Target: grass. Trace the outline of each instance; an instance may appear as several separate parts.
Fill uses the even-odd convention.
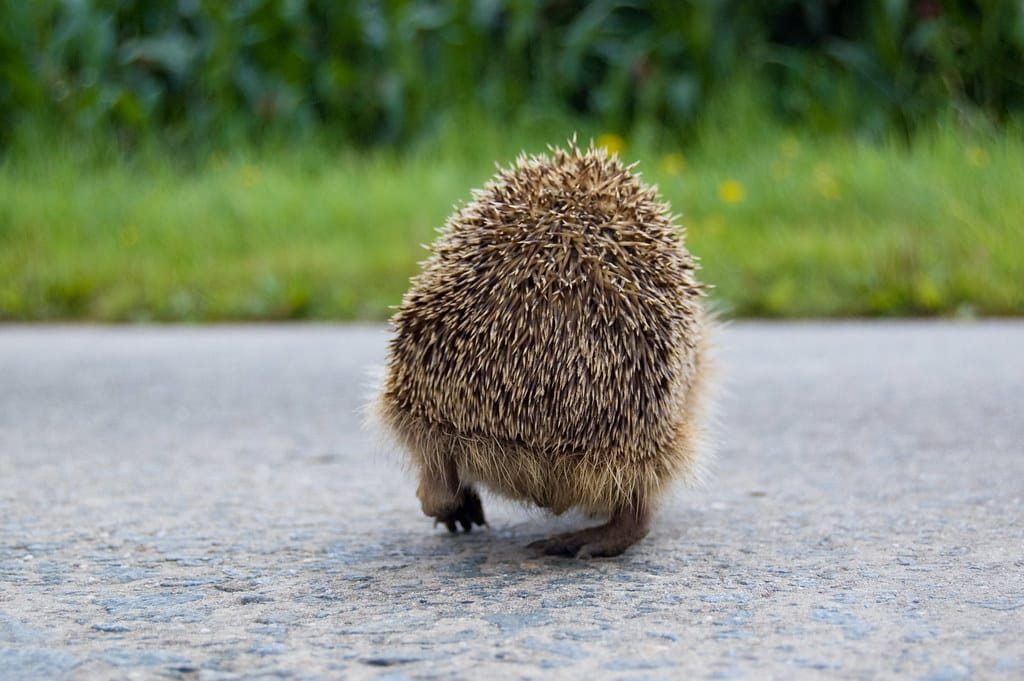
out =
[[[564,141],[573,127],[561,121],[540,121],[507,130],[464,122],[399,156],[385,152],[358,153],[315,143],[187,158],[156,148],[123,158],[79,141],[63,147],[52,141],[9,155],[0,167],[0,320],[194,321],[308,319],[383,319],[401,296],[432,238],[454,205],[487,180],[495,160],[507,165],[521,148],[543,151],[545,141]],[[843,137],[813,138],[772,128],[753,135],[722,126],[703,129],[685,150],[641,140],[622,151],[681,213],[689,248],[703,260],[703,278],[714,285],[713,298],[731,316],[804,317],[923,315],[1024,315],[1024,135],[1019,130],[970,134],[948,126],[920,134],[912,144],[860,142]]]

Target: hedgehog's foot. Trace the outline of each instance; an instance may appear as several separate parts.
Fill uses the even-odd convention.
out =
[[[649,533],[650,515],[646,510],[629,509],[615,513],[606,524],[575,532],[558,535],[531,543],[528,548],[538,550],[548,555],[574,556],[578,558],[605,557],[617,556],[632,545],[645,537]]]
[[[449,466],[446,470],[438,472],[422,471],[417,493],[424,514],[435,519],[435,526],[440,523],[445,525],[450,532],[455,533],[459,525],[468,533],[474,525],[485,526],[486,522],[483,512],[480,497],[471,486],[460,484],[457,472],[454,466]]]
[[[435,526],[442,522],[451,533],[457,533],[457,525],[461,525],[464,532],[470,532],[474,524],[481,526],[487,526],[483,511],[481,500],[477,492],[472,487],[466,486],[461,488],[458,497],[458,505],[450,511],[436,515]]]

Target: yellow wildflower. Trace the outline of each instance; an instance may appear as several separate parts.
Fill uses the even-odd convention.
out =
[[[685,158],[679,152],[673,152],[663,156],[659,163],[659,170],[665,174],[675,176],[680,174],[686,169],[687,165]]]
[[[244,188],[251,188],[260,182],[260,172],[258,167],[250,164],[245,164],[240,168],[239,175],[240,180]]]
[[[599,136],[595,144],[597,148],[604,147],[609,154],[621,154],[626,148],[625,140],[619,135],[612,133],[606,133]]]
[[[797,156],[800,150],[800,142],[796,137],[789,135],[784,138],[780,143],[779,148],[783,157],[787,159],[792,159]]]
[[[978,168],[984,168],[989,164],[990,158],[986,150],[977,146],[972,146],[967,151],[967,158],[971,165]]]
[[[816,189],[821,196],[829,200],[835,200],[841,198],[841,188],[839,183],[834,174],[832,167],[828,164],[820,164],[814,170],[814,181]]]
[[[725,227],[725,221],[723,217],[715,212],[706,217],[702,224],[696,226],[699,231],[709,234],[717,234],[723,231]]]
[[[745,197],[745,187],[739,180],[730,179],[718,185],[718,195],[720,200],[726,203],[735,204],[743,201]]]
[[[139,240],[139,232],[137,226],[133,224],[129,224],[122,229],[121,240],[124,246],[129,247],[135,246]]]

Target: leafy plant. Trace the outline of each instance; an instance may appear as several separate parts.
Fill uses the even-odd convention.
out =
[[[817,129],[851,129],[879,133],[894,128],[906,131],[952,108],[962,119],[1004,119],[1024,107],[1024,4],[1010,0],[902,0],[835,2],[812,0],[538,0],[352,0],[340,3],[333,0],[40,0],[0,5],[0,114],[4,123],[0,143],[12,143],[18,130],[31,125],[90,133],[113,129],[129,144],[143,136],[169,138],[175,143],[225,143],[238,138],[295,137],[321,131],[354,144],[401,144],[428,134],[456,112],[473,109],[501,121],[523,111],[561,110],[589,117],[608,130],[621,133],[654,128],[685,137],[713,101],[745,78],[763,82],[779,118]]]

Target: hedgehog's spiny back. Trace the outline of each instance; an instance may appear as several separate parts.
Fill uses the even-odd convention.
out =
[[[669,444],[680,407],[678,385],[687,382],[693,360],[688,351],[699,331],[699,287],[693,276],[694,263],[681,244],[666,205],[617,160],[594,148],[584,153],[573,147],[569,152],[555,151],[553,157],[522,157],[453,215],[395,317],[386,400],[409,414],[466,436],[498,439],[550,452],[617,452],[640,459]]]

